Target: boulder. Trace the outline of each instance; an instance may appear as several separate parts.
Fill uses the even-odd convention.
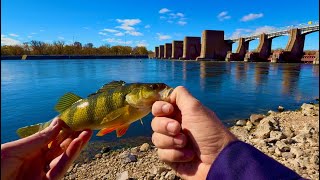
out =
[[[282,132],[286,137],[290,138],[294,136],[294,133],[291,128],[286,126],[287,127],[283,127],[281,131],[282,131]]]
[[[260,114],[252,114],[250,117],[250,121],[255,125],[259,124],[260,120],[262,120],[264,117],[264,115]]]
[[[295,154],[294,154],[290,152],[282,152],[282,157],[286,159],[291,159],[295,157]]]

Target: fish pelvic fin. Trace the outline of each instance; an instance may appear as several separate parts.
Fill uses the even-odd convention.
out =
[[[38,132],[44,129],[50,125],[51,121],[48,121],[50,122],[36,124],[34,125],[26,126],[18,129],[16,132],[20,138],[23,138],[29,136]]]
[[[100,130],[96,135],[97,136],[103,136],[107,134],[112,132],[113,131],[117,129],[115,128],[104,128]]]
[[[70,92],[69,92],[65,94],[60,98],[60,99],[57,104],[56,103],[55,110],[60,113],[62,113],[63,112],[71,106],[76,102],[82,99],[81,97],[77,95]]]
[[[124,135],[128,129],[130,125],[131,124],[127,124],[123,125],[117,129],[116,128],[116,133],[118,138]]]

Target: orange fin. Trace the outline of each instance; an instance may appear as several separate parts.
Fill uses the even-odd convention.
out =
[[[120,137],[124,135],[128,129],[130,125],[131,124],[126,124],[122,126],[117,129],[116,128],[117,137]]]
[[[110,133],[116,129],[114,128],[104,128],[100,130],[96,135],[97,136],[104,136],[106,134]]]

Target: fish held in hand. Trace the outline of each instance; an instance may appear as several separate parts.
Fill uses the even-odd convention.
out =
[[[61,97],[54,109],[60,113],[58,116],[71,130],[76,131],[87,129],[96,130],[100,130],[97,134],[97,136],[102,136],[116,130],[117,137],[121,137],[125,134],[131,123],[140,120],[151,112],[152,104],[156,101],[160,100],[165,101],[169,101],[169,96],[173,89],[165,84],[163,83],[133,83],[129,84],[122,81],[113,81],[104,85],[96,92],[90,95],[86,98],[82,98],[79,96],[72,93],[67,93]],[[17,134],[22,138],[33,134],[49,126],[51,121],[42,123],[21,128],[17,130]]]

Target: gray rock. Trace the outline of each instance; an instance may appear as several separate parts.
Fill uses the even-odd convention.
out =
[[[124,172],[117,174],[117,175],[116,179],[119,180],[128,180],[129,179],[129,175],[128,171],[124,171]]]
[[[309,134],[303,133],[299,133],[301,134],[298,134],[292,138],[294,141],[301,143],[305,143],[307,139],[308,136],[309,138]]]
[[[286,152],[290,151],[290,147],[289,147],[284,143],[281,141],[277,141],[276,144],[275,144],[278,149],[282,152]]]
[[[260,114],[252,114],[250,117],[250,121],[255,125],[259,124],[260,120],[262,120],[264,117],[264,115]]]
[[[245,128],[249,131],[250,131],[254,128],[254,124],[250,121],[247,121],[246,124]]]
[[[314,163],[315,164],[319,165],[319,155],[317,154],[315,154],[311,156],[310,162]]]
[[[278,106],[278,110],[279,112],[283,112],[284,111],[284,107],[282,106]]]
[[[237,126],[245,126],[247,122],[246,120],[238,120],[236,123]]]
[[[111,149],[110,147],[102,147],[101,151],[99,152],[102,154],[109,152]]]
[[[282,155],[282,152],[280,151],[278,147],[276,147],[275,150],[275,155],[279,157],[283,156]]]
[[[138,153],[139,149],[138,147],[133,147],[135,148],[131,148],[130,152],[131,150],[131,153],[135,154]]]
[[[291,147],[290,150],[290,152],[296,155],[296,157],[300,157],[304,154],[302,150],[300,148],[296,147]]]
[[[282,130],[282,132],[285,136],[290,138],[294,136],[294,134],[291,128],[289,127],[284,127]]]
[[[270,138],[273,138],[277,140],[280,140],[285,138],[285,135],[280,131],[271,131],[270,134]]]
[[[159,174],[159,175],[165,171],[169,170],[165,167],[163,166],[156,167],[158,166],[153,166],[150,171],[150,173],[155,175]]]
[[[290,159],[295,158],[295,154],[294,154],[290,152],[282,152],[282,157],[286,159]]]
[[[273,125],[272,120],[273,122],[273,117],[268,116],[268,117],[265,118],[261,120],[259,124],[258,124],[254,134],[256,135],[256,137],[264,139],[264,138],[268,138],[270,137],[270,133],[272,129],[273,131]]]
[[[140,152],[144,152],[149,150],[150,149],[150,145],[147,143],[145,143],[141,145],[140,148]]]
[[[168,174],[165,175],[165,179],[168,180],[175,180],[176,176],[174,171],[172,170],[166,173]]]
[[[98,159],[102,157],[102,154],[99,153],[95,155],[95,158]]]

